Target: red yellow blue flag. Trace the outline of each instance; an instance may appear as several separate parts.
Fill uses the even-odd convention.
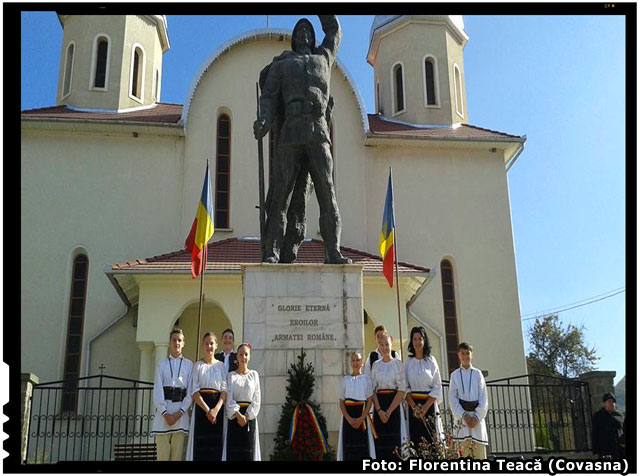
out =
[[[206,245],[214,233],[213,206],[212,192],[210,179],[208,159],[201,197],[197,209],[195,218],[190,232],[185,242],[185,246],[186,250],[192,253],[192,258],[191,269],[193,278],[199,276],[204,264],[206,267]]]
[[[390,170],[382,226],[380,237],[380,252],[383,262],[383,274],[386,278],[391,288],[393,285],[394,245],[394,236],[395,226],[393,202],[392,177]]]

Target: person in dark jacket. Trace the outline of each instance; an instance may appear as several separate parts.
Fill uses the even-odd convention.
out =
[[[232,329],[228,328],[223,331],[222,338],[222,351],[214,355],[215,359],[224,362],[225,370],[228,373],[237,369],[238,365],[237,354],[233,351],[234,347],[234,333]]]
[[[623,435],[623,417],[616,409],[616,401],[615,396],[611,393],[605,393],[603,397],[603,407],[594,413],[592,420],[592,449],[593,453],[601,456],[609,456],[615,459],[622,459],[622,452],[621,439]]]

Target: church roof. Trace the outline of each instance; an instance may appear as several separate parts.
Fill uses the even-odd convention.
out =
[[[369,125],[370,129],[370,136],[374,137],[378,135],[385,136],[404,137],[445,140],[481,140],[498,141],[502,140],[513,141],[522,141],[526,139],[525,137],[510,134],[467,124],[456,124],[451,126],[441,125],[419,125],[404,123],[387,119],[379,115],[373,114],[368,114]]]
[[[126,122],[136,122],[170,124],[178,124],[181,116],[183,106],[179,104],[157,103],[155,107],[128,112],[122,112],[118,113],[112,112],[90,111],[77,110],[63,105],[21,111],[21,117],[24,120],[60,120],[83,121],[103,121]]]
[[[240,273],[242,264],[260,264],[260,243],[258,238],[231,238],[208,243],[208,251],[207,271],[217,273]],[[140,259],[112,265],[106,269],[107,274],[132,273],[168,273],[191,274],[191,254],[185,250],[182,250],[145,259]],[[363,265],[363,274],[381,274],[383,264],[380,257],[366,252],[346,247],[340,247],[343,256],[351,258],[354,264]],[[311,239],[303,242],[299,249],[297,263],[304,264],[324,264],[324,245],[321,240]],[[404,275],[425,276],[430,274],[429,268],[407,263],[399,262],[398,272]]]
[[[523,137],[467,124],[458,124],[454,126],[426,126],[404,123],[387,119],[379,115],[373,114],[367,114],[369,137],[386,136],[412,138],[462,140],[495,140],[522,141]],[[22,111],[21,115],[23,120],[55,120],[111,122],[132,123],[181,124],[180,120],[183,112],[183,106],[179,104],[159,103],[155,107],[147,109],[120,113],[85,111],[75,110],[63,105]]]

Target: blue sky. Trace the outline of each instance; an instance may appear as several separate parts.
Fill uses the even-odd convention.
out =
[[[526,134],[528,139],[524,151],[508,175],[522,317],[581,301],[625,287],[625,20],[623,16],[468,16],[464,16],[465,29],[470,37],[464,55],[469,123],[514,134]],[[191,81],[201,64],[217,47],[237,34],[266,26],[266,16],[167,16],[171,48],[163,58],[162,101],[183,104]],[[26,109],[54,105],[63,30],[53,12],[22,13],[21,72],[21,108]],[[625,374],[625,293],[559,314],[562,322],[585,326],[588,345],[596,345],[600,369],[617,371],[616,382]],[[372,16],[339,15],[344,35],[339,55],[360,90],[367,112],[374,112],[373,69],[365,62]],[[269,16],[269,27],[291,29],[300,16]],[[523,322],[526,343],[532,320]],[[319,22],[309,14],[312,19],[319,32]]]

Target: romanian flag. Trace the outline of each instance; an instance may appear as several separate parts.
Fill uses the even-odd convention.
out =
[[[202,269],[204,259],[204,266],[206,266],[206,245],[214,233],[213,208],[213,203],[208,160],[200,202],[198,204],[196,215],[190,232],[185,242],[185,246],[186,250],[192,253],[192,258],[191,269],[193,278],[199,276]]]
[[[393,287],[393,276],[394,254],[395,247],[394,244],[394,232],[395,228],[393,204],[392,177],[390,169],[382,226],[380,237],[380,252],[383,262],[383,274],[386,278],[390,287]]]

